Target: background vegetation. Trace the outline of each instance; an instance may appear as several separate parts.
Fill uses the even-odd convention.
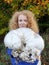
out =
[[[6,51],[4,50],[6,50],[4,46],[3,41],[5,35],[8,31],[8,26],[9,20],[14,12],[16,11],[20,11],[25,9],[28,10],[32,11],[35,15],[37,19],[37,21],[39,25],[40,33],[43,37],[45,42],[45,48],[42,53],[42,65],[49,65],[49,0],[0,0],[0,65],[11,65],[9,59],[10,59],[8,55],[7,57]]]

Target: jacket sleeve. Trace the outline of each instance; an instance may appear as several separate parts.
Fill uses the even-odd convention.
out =
[[[12,56],[11,51],[12,53],[12,49],[7,48],[6,51],[6,53],[10,56],[10,60],[12,65],[16,65],[16,58]]]

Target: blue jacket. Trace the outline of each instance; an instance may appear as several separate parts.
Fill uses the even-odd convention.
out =
[[[23,61],[22,60],[16,61],[16,58],[11,55],[12,49],[7,48],[6,51],[9,56],[10,56],[11,62],[12,65],[37,65],[38,61],[39,60],[34,61],[34,63]]]

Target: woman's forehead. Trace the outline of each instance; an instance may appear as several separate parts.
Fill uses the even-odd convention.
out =
[[[18,19],[23,19],[21,18],[27,19],[27,16],[23,14],[20,14],[18,17]]]

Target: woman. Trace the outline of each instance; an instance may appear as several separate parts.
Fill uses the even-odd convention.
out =
[[[38,25],[37,25],[36,19],[35,19],[34,14],[31,12],[27,10],[23,10],[24,11],[16,12],[13,15],[10,21],[10,23],[9,23],[9,30],[14,30],[14,29],[21,28],[21,27],[25,27],[25,28],[31,28],[32,30],[38,34],[39,33]],[[28,63],[26,63],[25,61],[22,60],[22,62],[19,63],[19,60],[21,60],[21,59],[13,57],[13,55],[11,54],[12,53],[12,49],[9,49],[7,48],[7,53],[10,55],[11,58],[11,63],[12,63],[12,65],[41,65],[41,60],[40,60],[40,57],[34,63],[30,63],[28,64]],[[17,60],[16,60],[17,59]],[[17,61],[17,62],[16,61]]]

